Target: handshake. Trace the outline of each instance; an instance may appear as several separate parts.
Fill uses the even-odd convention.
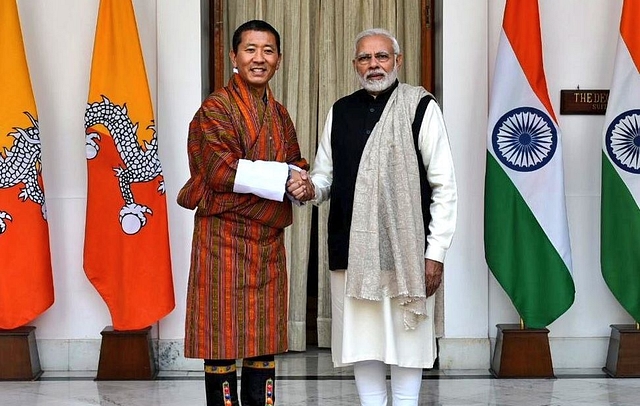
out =
[[[315,198],[315,189],[307,170],[292,170],[290,179],[287,182],[286,186],[288,194],[300,202],[305,202]]]

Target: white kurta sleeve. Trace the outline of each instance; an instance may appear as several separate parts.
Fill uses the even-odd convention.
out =
[[[272,161],[255,161],[240,159],[238,164],[233,191],[237,193],[250,193],[269,200],[282,201],[285,195],[286,183],[289,171],[289,167],[287,163]]]
[[[315,193],[315,199],[311,201],[314,204],[318,205],[330,198],[330,190],[333,178],[333,165],[331,143],[332,119],[332,107],[327,116],[316,155],[311,173],[311,179],[314,185]]]
[[[428,105],[421,125],[418,142],[420,151],[427,173],[427,180],[432,190],[432,201],[430,207],[431,220],[429,224],[429,232],[427,238],[426,258],[442,262],[451,243],[457,220],[457,191],[452,156],[442,113],[437,103],[432,101]]]

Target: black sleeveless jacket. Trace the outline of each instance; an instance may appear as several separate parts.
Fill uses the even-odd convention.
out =
[[[328,253],[330,270],[347,269],[348,263],[349,237],[354,197],[355,184],[359,165],[365,145],[391,94],[398,84],[397,80],[393,86],[375,99],[362,89],[338,100],[333,106],[333,112],[331,134],[331,143],[333,166],[333,179],[331,187],[331,199],[328,223]],[[419,102],[412,128],[414,142],[419,165],[422,210],[425,232],[428,233],[428,225],[431,218],[429,208],[431,201],[431,190],[426,178],[426,171],[417,145],[419,132],[428,102],[435,101],[431,95],[427,95]]]

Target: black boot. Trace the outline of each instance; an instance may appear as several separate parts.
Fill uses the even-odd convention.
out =
[[[248,359],[244,359],[243,364],[241,378],[241,396],[242,406],[271,406],[275,404],[275,361],[273,356],[268,356]]]
[[[205,385],[207,406],[239,406],[237,391],[237,374],[235,360],[205,360]]]

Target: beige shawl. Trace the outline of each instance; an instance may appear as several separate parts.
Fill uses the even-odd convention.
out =
[[[426,306],[425,261],[424,255],[425,233],[421,208],[420,185],[418,162],[412,132],[412,123],[418,103],[428,93],[421,87],[415,87],[401,83],[392,94],[364,149],[356,181],[348,261],[346,295],[355,298],[379,301],[384,297],[397,298],[404,309],[404,329],[412,329],[427,317]]]

